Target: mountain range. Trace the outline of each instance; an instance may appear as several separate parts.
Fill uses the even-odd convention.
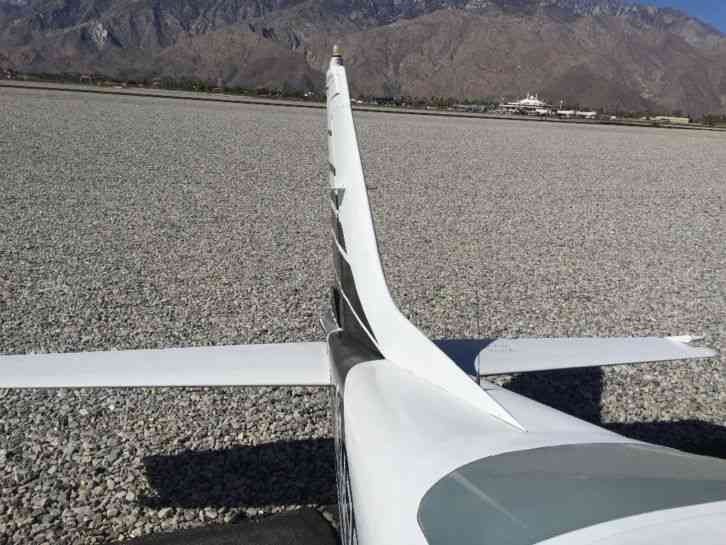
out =
[[[354,95],[390,95],[512,98],[534,91],[555,103],[564,102],[609,110],[684,111],[694,116],[726,110],[726,37],[714,27],[674,9],[627,3],[621,0],[0,0],[0,66],[27,72],[101,73],[120,79],[148,79],[152,77],[193,78],[235,86],[320,90],[332,43],[339,43],[344,52]]]

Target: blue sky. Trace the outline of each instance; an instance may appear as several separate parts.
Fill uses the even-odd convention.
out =
[[[701,19],[720,29],[722,32],[726,32],[726,1],[722,0],[641,0],[637,3],[656,5],[662,7],[672,7],[677,8]]]

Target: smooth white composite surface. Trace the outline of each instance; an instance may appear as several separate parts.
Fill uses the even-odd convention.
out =
[[[64,387],[203,386],[330,385],[326,344],[318,342],[300,343],[178,348],[155,350],[106,351],[75,353],[20,355],[0,357],[0,387],[22,388],[27,387]]]
[[[346,445],[349,459],[359,543],[367,545],[399,544],[422,545],[427,543],[416,517],[422,497],[440,479],[457,468],[479,459],[515,451],[567,444],[610,443],[638,443],[498,387],[487,392],[506,407],[527,430],[523,432],[508,425],[431,383],[388,361],[377,361],[358,365],[350,371],[345,388]]]
[[[688,545],[723,545],[726,541],[724,523],[726,519],[726,502],[715,502],[673,509],[663,510],[637,515],[584,528],[542,541],[538,545]]]
[[[507,338],[497,339],[480,352],[475,362],[475,367],[481,375],[492,375],[559,369],[614,365],[715,357],[716,352],[708,348],[690,346],[691,337],[671,337],[667,338],[649,337],[624,337],[618,338]]]

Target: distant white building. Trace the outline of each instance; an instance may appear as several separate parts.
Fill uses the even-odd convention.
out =
[[[500,104],[499,108],[503,113],[530,115],[535,115],[546,116],[552,114],[552,106],[543,101],[536,95],[529,94],[524,98],[517,101]]]
[[[555,112],[558,117],[570,119],[571,118],[590,119],[596,119],[598,114],[594,111],[566,110],[558,110]]]
[[[681,116],[656,116],[652,119],[655,121],[673,124],[690,124],[690,118]]]
[[[596,119],[598,113],[594,111],[573,110],[567,110],[563,109],[564,101],[561,101],[559,110],[555,108],[535,95],[528,94],[525,98],[517,101],[509,102],[500,104],[498,111],[502,113],[538,116],[556,116],[562,118]]]
[[[597,112],[593,111],[576,111],[575,115],[579,118],[586,119],[596,119],[597,115],[598,115]]]

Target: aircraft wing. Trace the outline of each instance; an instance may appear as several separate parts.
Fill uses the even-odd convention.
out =
[[[555,338],[502,338],[491,340],[483,348],[475,359],[474,366],[480,376],[552,370],[678,360],[710,358],[716,356],[716,352],[708,348],[690,346],[690,343],[700,339],[688,336],[672,337]]]
[[[289,385],[322,386],[330,384],[329,369],[326,344],[320,342],[176,348],[154,350],[103,351],[93,352],[0,356],[0,388],[112,387],[177,386],[236,386]]]

